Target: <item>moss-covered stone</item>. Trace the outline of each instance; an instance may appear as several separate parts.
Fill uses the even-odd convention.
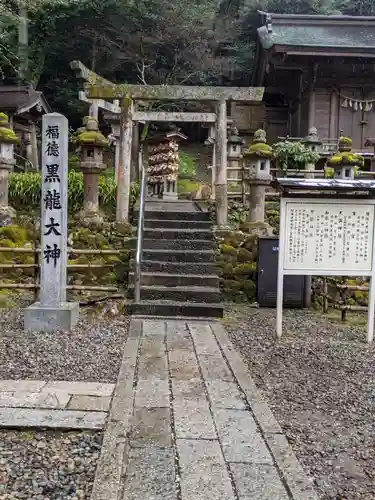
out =
[[[231,245],[227,244],[224,244],[220,245],[220,251],[222,254],[237,255],[237,250]]]
[[[351,149],[352,147],[353,142],[351,138],[349,137],[343,136],[339,138],[339,149],[340,151],[344,151],[348,149],[347,148]]]
[[[0,227],[0,242],[2,246],[2,240],[9,240],[18,245],[22,246],[29,241],[29,236],[28,232],[25,228],[18,226],[13,225],[11,226]]]
[[[179,198],[184,199],[195,199],[197,198],[197,194],[201,190],[203,185],[199,182],[195,180],[187,179],[179,179],[177,185],[177,189],[179,196]]]
[[[242,225],[242,230],[245,232],[250,233],[256,236],[260,237],[265,236],[269,236],[273,235],[273,228],[266,222],[258,221],[256,222],[247,222]]]
[[[256,264],[257,263],[254,262],[250,263],[242,263],[234,267],[233,271],[234,275],[240,275],[238,276],[245,275],[249,275],[255,272],[256,270]]]
[[[332,167],[336,166],[349,165],[354,166],[363,167],[364,163],[364,159],[361,155],[354,153],[351,151],[342,151],[337,153],[327,160],[327,165]]]
[[[71,234],[71,238],[73,243],[73,248],[88,249],[106,249],[110,248],[108,240],[103,234],[99,233],[95,233],[87,228],[83,228],[78,230]]]
[[[256,279],[257,236],[252,234],[248,234],[241,231],[217,231],[216,236],[220,242],[217,255],[217,262],[219,270],[220,284],[223,293],[227,299],[236,302],[253,301],[255,297]],[[245,248],[248,244],[249,249]]]
[[[115,222],[113,225],[113,230],[117,233],[123,236],[131,236],[133,233],[133,229],[134,229],[130,223],[124,222]]]
[[[18,137],[15,133],[10,127],[9,122],[9,116],[4,113],[0,113],[0,142],[3,142],[11,144],[16,144],[20,142],[19,138]]]
[[[2,289],[4,290],[0,290],[0,309],[11,309],[18,306],[16,301],[17,295],[15,291],[7,289]]]
[[[115,283],[122,287],[127,287],[129,268],[129,262],[131,255],[130,250],[124,249],[124,240],[128,237],[123,235],[119,232],[129,233],[132,229],[130,225],[125,224],[117,227],[119,231],[115,231],[115,223],[112,227],[108,222],[104,231],[95,231],[77,226],[77,221],[70,221],[69,246],[79,249],[96,250],[114,249],[117,245],[121,254],[96,254],[70,255],[69,264],[82,265],[99,265],[103,267],[92,268],[88,267],[68,270],[68,280],[69,284],[83,285],[88,284],[111,285]],[[25,248],[34,246],[34,234],[25,227],[15,226],[0,227],[0,247],[13,248]],[[0,281],[32,283],[35,270],[34,266],[29,268],[9,268],[0,270]],[[34,254],[27,253],[0,252],[0,261],[5,264],[34,264]],[[32,229],[36,230],[33,224]]]
[[[348,137],[340,137],[339,142],[339,151],[332,156],[332,157],[327,160],[327,165],[331,167],[348,165],[360,167],[364,167],[364,158],[360,155],[352,152],[352,140]]]
[[[109,143],[108,139],[99,131],[99,127],[98,122],[95,118],[91,117],[85,117],[83,120],[83,127],[78,130],[76,134],[76,142],[80,145],[90,145],[104,147],[108,147]]]
[[[244,157],[249,156],[262,157],[266,158],[270,158],[274,156],[274,154],[271,146],[266,143],[266,131],[260,129],[255,132],[253,142],[249,147],[244,153]]]
[[[20,142],[19,139],[13,130],[9,128],[4,127],[0,127],[0,142],[3,142],[11,144],[16,144]]]
[[[266,210],[266,222],[273,228],[274,232],[274,234],[278,234],[279,232],[280,218],[280,213],[279,208],[275,209],[271,206],[270,208]]]
[[[246,238],[246,235],[241,232],[237,231],[227,231],[221,234],[221,235],[223,242],[225,245],[229,245],[235,248],[236,248],[240,247]]]
[[[224,263],[224,264],[221,269],[223,278],[225,279],[232,278],[234,274],[234,265],[231,263]]]
[[[256,143],[258,144],[254,144],[250,145],[248,149],[244,152],[244,156],[251,156],[251,155],[263,157],[268,158],[272,158],[273,156],[273,151],[271,146],[267,144],[261,143]]]
[[[241,283],[235,280],[225,279],[223,281],[222,279],[221,285],[222,289],[227,292],[237,292],[241,291]]]
[[[109,144],[108,140],[105,137],[101,132],[97,131],[90,131],[86,130],[77,135],[77,143],[81,145],[92,145],[96,146],[107,147]]]
[[[7,125],[9,122],[9,118],[7,114],[3,112],[0,112],[0,126]]]
[[[257,235],[253,234],[247,237],[243,244],[243,248],[246,250],[250,251],[252,253],[253,257],[257,251],[258,242],[258,238]]]
[[[256,298],[256,290],[257,286],[255,281],[250,279],[248,279],[242,283],[242,289],[245,293],[249,301],[253,302]]]
[[[238,251],[238,262],[243,263],[248,262],[252,262],[255,260],[254,253],[251,251],[245,248],[240,248]]]

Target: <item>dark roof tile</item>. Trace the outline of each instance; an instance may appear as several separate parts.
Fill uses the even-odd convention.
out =
[[[42,93],[31,88],[23,86],[0,86],[0,111],[8,111],[17,113],[28,110],[39,103],[45,112],[50,112],[50,109]]]
[[[258,35],[261,43],[264,49],[269,49],[276,45],[318,48],[359,49],[363,49],[370,52],[375,49],[375,25],[374,18],[357,18],[341,16],[300,16],[274,15],[270,14],[272,27],[272,31],[269,33],[265,25],[258,28]]]

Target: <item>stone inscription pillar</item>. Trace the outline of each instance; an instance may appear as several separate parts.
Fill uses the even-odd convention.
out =
[[[74,326],[78,320],[79,310],[79,303],[68,303],[66,298],[67,270],[67,232],[68,210],[68,121],[64,116],[57,113],[43,115],[42,143],[43,153],[42,178],[41,216],[41,246],[40,267],[41,271],[40,300],[26,309],[24,318],[25,328],[37,331],[49,331],[68,330]]]

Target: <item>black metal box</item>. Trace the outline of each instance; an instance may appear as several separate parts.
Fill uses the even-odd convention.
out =
[[[278,263],[279,240],[278,237],[260,237],[258,243],[258,262],[257,297],[257,301],[260,307],[276,307],[277,287]],[[304,304],[304,276],[284,276],[284,291],[283,302],[285,307],[303,308]]]

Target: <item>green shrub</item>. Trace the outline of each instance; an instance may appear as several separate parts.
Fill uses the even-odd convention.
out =
[[[77,154],[73,153],[69,153],[68,158],[68,164],[69,170],[78,170],[80,165],[80,158]]]
[[[3,245],[3,242],[7,242],[9,241],[13,243],[18,244],[22,246],[28,241],[29,237],[27,230],[22,227],[16,226],[6,226],[0,228],[0,240],[3,246],[8,246],[5,244]]]
[[[196,158],[189,154],[182,151],[180,151],[179,154],[180,161],[179,170],[179,175],[180,179],[194,179],[196,176]]]
[[[222,254],[237,255],[237,250],[231,245],[227,244],[224,244],[220,245],[220,251]]]
[[[190,179],[179,179],[178,184],[178,191],[179,195],[189,195],[193,196],[198,190],[200,186],[200,183]]]
[[[28,173],[14,173],[10,175],[9,190],[9,200],[11,205],[15,208],[27,208],[31,210],[37,210],[40,208],[41,196],[41,173],[30,172]],[[68,194],[69,212],[74,213],[78,212],[83,208],[84,190],[83,173],[71,170],[68,175]],[[114,212],[116,205],[116,183],[114,177],[100,176],[99,181],[99,195],[101,207]],[[139,185],[136,183],[132,183],[130,191],[130,205],[132,208],[139,195]]]

